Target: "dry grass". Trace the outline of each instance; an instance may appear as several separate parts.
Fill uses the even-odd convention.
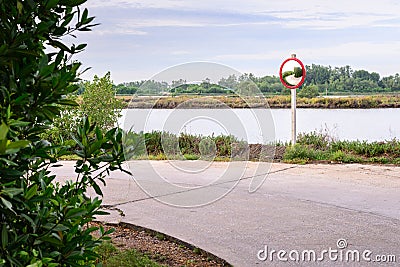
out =
[[[265,98],[255,97],[221,96],[187,96],[183,95],[174,97],[140,97],[118,96],[118,98],[123,99],[126,104],[127,108],[156,108],[163,109],[186,108],[268,108],[290,108],[290,96],[286,95],[282,96],[274,96]],[[371,108],[400,108],[400,95],[375,95],[373,96],[364,96],[333,98],[325,98],[321,97],[315,98],[297,98],[297,107],[302,108],[329,108],[327,109],[352,108],[362,109]]]

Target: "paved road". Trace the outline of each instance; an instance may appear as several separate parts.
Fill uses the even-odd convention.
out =
[[[282,255],[288,262],[278,261],[276,253],[263,262],[256,256],[265,257],[265,246],[268,246],[269,257],[272,250],[291,252],[291,257],[296,258],[296,250],[300,255],[306,250],[315,250],[317,259],[324,250],[338,250],[337,254],[331,251],[331,258],[342,255],[345,260],[348,250],[373,251],[365,257],[373,259],[380,255],[396,255],[397,264],[392,262],[386,266],[398,266],[400,258],[400,168],[387,166],[343,165],[303,165],[273,164],[266,181],[255,193],[249,193],[250,178],[242,179],[231,192],[221,199],[200,207],[175,207],[161,202],[166,202],[175,205],[181,201],[188,205],[187,199],[192,196],[194,200],[193,204],[199,203],[211,194],[225,192],[235,185],[229,178],[206,187],[216,177],[221,177],[230,168],[237,172],[233,167],[228,167],[228,163],[214,163],[207,167],[207,173],[190,171],[200,162],[136,161],[131,163],[135,176],[141,185],[162,196],[156,200],[142,191],[130,176],[119,173],[112,174],[105,189],[104,204],[114,205],[125,212],[125,217],[120,217],[116,211],[103,219],[109,221],[123,221],[157,230],[186,241],[213,253],[236,266],[379,266],[378,262],[347,263],[339,259],[330,261],[328,252],[323,254],[325,261],[315,263],[308,261],[296,263],[290,259],[288,254]],[[154,170],[165,179],[174,184],[184,185],[182,192],[167,188],[162,182],[154,180]],[[60,177],[73,177],[72,163],[65,161],[65,167],[54,170]],[[250,162],[243,168],[242,177],[251,177],[257,168],[257,163]],[[341,250],[337,247],[338,239],[346,239],[347,247]],[[157,186],[147,187],[150,183]]]

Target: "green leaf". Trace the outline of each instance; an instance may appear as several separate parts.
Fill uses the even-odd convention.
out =
[[[47,0],[46,7],[47,8],[49,9],[54,7],[58,4],[59,0]]]
[[[88,0],[60,0],[59,4],[60,2],[60,4],[72,7],[79,5],[80,5]]]
[[[53,228],[53,231],[58,231],[56,232],[61,231],[65,231],[69,230],[69,228],[61,224],[59,224]]]
[[[11,126],[19,127],[23,127],[27,126],[31,124],[31,122],[22,121],[18,120],[11,120],[9,124]]]
[[[88,15],[88,9],[85,8],[81,18],[82,23],[86,23],[86,22]]]
[[[76,50],[82,50],[88,45],[86,44],[79,44],[76,48]]]
[[[36,262],[32,264],[25,266],[28,267],[41,267],[42,265],[40,261],[38,262]]]
[[[79,105],[76,101],[68,99],[62,99],[58,101],[58,104],[63,105],[75,106],[79,106]]]
[[[9,127],[3,122],[0,126],[0,140],[2,140],[6,139],[7,134],[9,130]]]
[[[5,206],[7,208],[12,211],[13,211],[12,208],[12,203],[7,200],[3,198],[0,198],[3,203]]]
[[[104,211],[102,211],[98,210],[97,212],[96,210],[96,215],[108,215],[111,213]]]
[[[61,241],[60,242],[59,238],[55,238],[50,236],[45,236],[39,239],[42,240],[42,241],[50,243],[58,246],[62,246],[63,245]]]
[[[86,209],[82,208],[74,208],[76,209],[72,209],[67,212],[65,216],[66,218],[70,218],[77,217],[81,216],[87,213]]]
[[[25,199],[29,200],[30,199],[35,195],[37,194],[38,185],[37,184],[33,184],[35,185],[31,186],[31,188],[28,188],[30,189],[26,192],[25,196]]]
[[[19,141],[12,142],[7,145],[7,150],[10,149],[19,149],[17,150],[24,148],[30,144],[30,141],[26,140],[17,140]]]
[[[4,250],[8,244],[8,233],[6,224],[3,224],[2,229],[2,236],[1,238],[2,242],[2,246]]]
[[[95,190],[96,194],[101,195],[99,196],[103,196],[103,194],[101,189],[96,183],[92,183],[94,184],[92,185],[94,190]]]
[[[17,1],[17,5],[18,13],[21,14],[22,14],[23,8],[23,4],[19,1]]]
[[[3,193],[8,195],[11,199],[12,198],[16,195],[20,194],[24,191],[23,190],[22,188],[4,188],[2,191]]]
[[[30,222],[32,227],[34,230],[35,232],[36,230],[36,224],[29,216],[25,214],[21,214],[21,217],[25,218],[26,220]]]
[[[52,46],[56,48],[59,48],[64,51],[71,52],[70,48],[69,48],[64,44],[59,41],[54,40],[50,40],[49,43]]]
[[[12,166],[17,166],[19,165],[10,160],[4,158],[0,158],[0,161],[2,161],[6,163],[7,165]]]

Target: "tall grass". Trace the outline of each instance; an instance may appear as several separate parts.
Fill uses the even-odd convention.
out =
[[[147,133],[130,133],[125,142],[142,142],[140,146],[145,147],[139,152],[134,154],[134,158],[143,158],[147,152],[148,156],[155,159],[176,158],[176,159],[197,159],[201,156],[208,158],[213,156],[220,157],[231,157],[232,149],[233,145],[242,143],[238,139],[231,135],[221,135],[205,137],[199,135],[195,135],[184,133],[182,133],[178,136],[167,132],[155,131]],[[183,155],[183,157],[179,158],[178,155]]]
[[[283,158],[287,162],[304,162],[326,160],[335,162],[354,163],[389,163],[398,164],[400,161],[400,141],[394,139],[389,141],[381,142],[353,141],[341,141],[335,140],[326,133],[311,132],[313,133],[301,134],[298,137],[298,143],[294,146],[287,149]]]
[[[148,159],[163,160],[167,159],[186,160],[195,160],[199,159],[214,160],[224,160],[237,159],[241,160],[256,159],[260,159],[260,153],[262,153],[262,145],[248,145],[246,142],[240,141],[232,135],[214,135],[207,137],[183,133],[178,136],[173,134],[159,131],[154,131],[147,133],[131,133],[127,141],[131,144],[136,142],[138,149],[132,157],[138,159]],[[344,141],[336,140],[330,136],[329,131],[319,132],[314,131],[309,133],[302,133],[297,136],[297,145],[293,146],[288,143],[279,143],[270,146],[280,153],[275,152],[276,159],[282,159],[286,162],[297,163],[305,163],[315,161],[322,161],[352,163],[385,163],[400,164],[400,141],[395,139],[383,142],[351,141]]]

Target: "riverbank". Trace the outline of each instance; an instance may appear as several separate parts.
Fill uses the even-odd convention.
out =
[[[145,109],[151,108],[162,109],[189,108],[269,108],[290,108],[290,95],[276,96],[262,98],[258,97],[220,96],[204,96],[183,95],[179,96],[171,96],[161,97],[145,96],[141,97],[135,96],[116,96],[125,102],[125,108],[132,109],[144,108]],[[331,98],[327,97],[307,98],[297,98],[297,108],[313,108],[336,109],[358,109],[381,108],[400,108],[400,95],[375,95],[373,96],[359,96],[339,97]]]
[[[154,132],[142,134],[133,133],[127,136],[127,143],[135,146],[136,150],[131,159],[140,160],[197,160],[220,161],[235,161],[239,160],[260,161],[269,161],[302,164],[311,163],[351,163],[374,164],[387,164],[400,165],[400,141],[395,139],[383,142],[349,141],[335,140],[326,133],[315,132],[299,134],[297,138],[297,143],[294,147],[289,143],[279,143],[265,145],[257,144],[249,144],[239,140],[233,136],[225,136],[221,135],[217,136],[205,137],[197,135],[183,134],[178,136],[158,131],[152,131]],[[173,140],[177,141],[176,145],[171,145]]]

